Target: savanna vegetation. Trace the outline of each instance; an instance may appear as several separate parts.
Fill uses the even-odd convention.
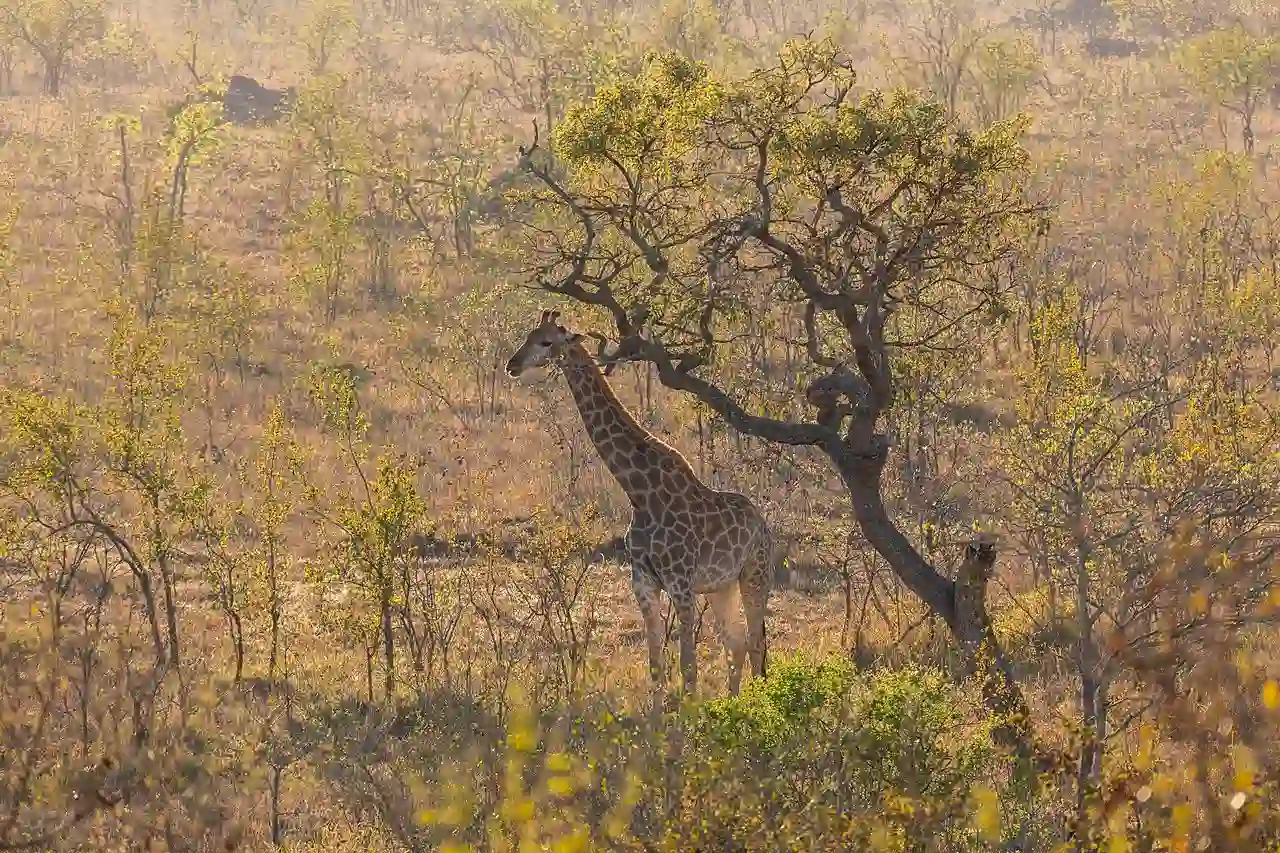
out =
[[[1280,7],[1263,0],[656,0],[631,5],[602,0],[0,0],[0,851],[283,849],[293,851],[1259,851],[1280,845],[1280,656],[1275,652],[1280,508]],[[506,361],[544,308],[595,340],[616,391],[641,422],[684,452],[708,484],[749,494],[781,542],[768,624],[770,672],[730,697],[713,620],[699,628],[700,693],[665,705],[650,696],[644,637],[620,543],[631,509],[595,452],[555,370],[511,380]]]

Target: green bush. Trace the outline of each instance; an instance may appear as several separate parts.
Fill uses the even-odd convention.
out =
[[[750,680],[738,697],[725,697],[709,701],[699,707],[695,728],[706,745],[728,751],[745,750],[771,751],[795,736],[830,722],[815,713],[836,707],[856,683],[858,676],[851,662],[843,658],[832,658],[819,663],[802,657],[783,660],[771,668],[768,678]]]
[[[991,768],[996,757],[991,745],[988,723],[970,724],[963,718],[965,709],[955,690],[940,672],[916,668],[896,670],[881,670],[868,677],[863,694],[856,699],[852,718],[856,725],[842,741],[846,751],[852,750],[859,759],[854,765],[866,785],[887,784],[912,797],[943,797],[961,790]]]
[[[758,793],[748,798],[775,816],[817,810],[848,821],[842,832],[851,842],[859,836],[858,825],[884,827],[888,823],[897,827],[895,846],[915,850],[972,850],[981,848],[973,832],[967,803],[972,785],[979,780],[997,783],[999,767],[984,718],[963,689],[952,684],[942,672],[914,667],[858,673],[844,657],[817,661],[800,656],[776,663],[767,679],[750,681],[740,696],[711,700],[693,710],[696,759],[714,772],[706,777],[725,779],[725,771],[734,767],[743,786],[758,786]]]

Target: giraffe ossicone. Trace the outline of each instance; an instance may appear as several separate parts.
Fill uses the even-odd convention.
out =
[[[651,679],[658,688],[663,684],[662,647],[664,628],[660,597],[664,591],[674,603],[679,623],[680,665],[684,690],[691,695],[696,689],[695,632],[697,617],[695,595],[707,595],[729,659],[729,691],[738,694],[745,661],[749,658],[753,674],[763,677],[766,663],[765,621],[772,584],[773,537],[762,515],[747,497],[735,492],[717,490],[702,482],[682,454],[644,428],[622,403],[583,342],[586,336],[571,332],[559,324],[559,311],[546,310],[507,363],[510,377],[556,362],[562,369],[584,425],[600,457],[632,503],[633,517],[626,539],[632,574],[632,590],[644,621]]]

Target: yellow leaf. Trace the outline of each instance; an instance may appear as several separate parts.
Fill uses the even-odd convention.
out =
[[[1236,653],[1235,660],[1235,665],[1238,672],[1242,678],[1247,679],[1254,671],[1252,656],[1247,650],[1241,650]]]
[[[513,728],[508,734],[508,744],[514,751],[529,753],[535,751],[537,744],[537,737],[536,732],[529,728],[522,727],[518,728]]]
[[[1280,685],[1274,680],[1269,680],[1263,685],[1262,696],[1262,700],[1265,707],[1269,710],[1276,710],[1280,705]]]
[[[584,826],[578,826],[570,834],[557,839],[552,844],[552,853],[584,853],[589,847],[590,838],[588,829]]]
[[[1186,804],[1180,804],[1172,809],[1171,820],[1172,818],[1172,826],[1175,839],[1185,839],[1189,837],[1192,824],[1193,816],[1192,808]]]
[[[894,848],[894,840],[892,834],[888,828],[881,824],[877,824],[873,829],[870,835],[869,842],[869,846],[872,851],[888,851]]]
[[[471,845],[458,842],[446,841],[439,847],[440,853],[474,853],[474,849]]]
[[[976,786],[972,793],[975,808],[974,819],[974,826],[986,840],[995,841],[999,839],[1001,830],[1001,822],[998,793],[986,786]]]
[[[575,782],[571,777],[565,776],[554,776],[547,780],[547,789],[553,796],[565,798],[570,797],[576,792],[577,786]]]
[[[533,820],[535,815],[535,804],[531,799],[517,795],[511,795],[503,802],[500,810],[504,818],[511,824],[522,824]]]
[[[1108,842],[1107,849],[1108,853],[1129,853],[1131,847],[1129,841],[1125,835],[1121,834],[1111,836]]]
[[[1148,724],[1144,724],[1139,730],[1139,748],[1134,760],[1135,768],[1140,771],[1148,770],[1151,766],[1156,734],[1154,728]]]
[[[1247,792],[1253,789],[1256,776],[1256,762],[1250,750],[1242,746],[1237,746],[1232,750],[1233,756],[1233,763],[1236,769],[1233,779],[1234,789],[1241,792]]]

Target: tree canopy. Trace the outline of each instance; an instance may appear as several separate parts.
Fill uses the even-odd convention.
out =
[[[561,184],[535,151],[528,151],[531,167],[546,179],[532,227],[536,261],[528,270],[550,291],[605,310],[616,325],[622,344],[610,357],[652,360],[666,384],[697,395],[736,427],[760,438],[792,444],[842,444],[860,454],[876,450],[875,423],[893,400],[892,354],[911,349],[947,350],[966,346],[985,317],[1002,306],[997,263],[1011,257],[1042,209],[1026,197],[1027,157],[1019,141],[1027,123],[1020,115],[973,131],[948,118],[940,103],[912,91],[858,90],[853,66],[830,41],[796,40],[785,45],[776,64],[735,80],[717,80],[705,65],[672,53],[651,53],[639,73],[616,80],[570,110],[553,136],[553,151],[569,170]],[[779,377],[774,391],[808,395],[819,411],[813,418],[786,419],[758,416],[750,403],[717,391],[713,367],[755,326],[771,328],[776,342],[801,341],[807,356],[806,375]]]

